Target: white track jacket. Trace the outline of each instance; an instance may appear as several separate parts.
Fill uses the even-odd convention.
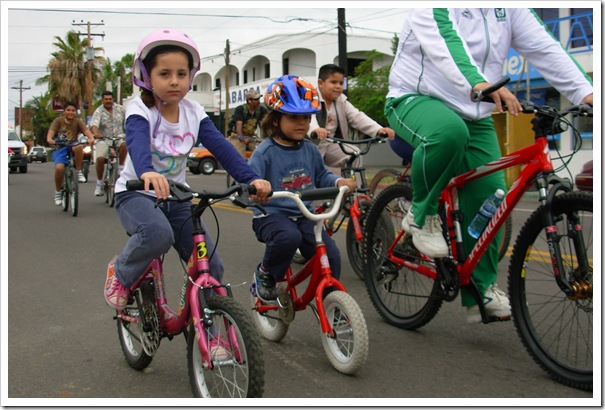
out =
[[[478,104],[471,101],[472,87],[480,82],[487,81],[493,83],[499,80],[503,75],[504,62],[511,47],[529,61],[546,80],[574,104],[580,103],[583,98],[592,93],[592,82],[582,69],[551,34],[531,9],[507,8],[454,9],[415,9],[407,14],[400,36],[398,49],[390,73],[388,98],[411,94],[427,95],[440,99],[465,119],[476,120],[489,117],[495,105],[487,103]]]

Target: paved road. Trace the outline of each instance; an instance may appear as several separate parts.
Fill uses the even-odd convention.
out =
[[[27,174],[11,174],[8,189],[8,281],[3,281],[4,313],[3,363],[8,372],[3,374],[2,398],[23,398],[20,404],[32,404],[31,398],[82,399],[82,405],[162,403],[173,406],[186,403],[176,398],[191,398],[186,362],[186,345],[183,337],[163,341],[150,367],[141,373],[130,369],[122,356],[112,315],[101,294],[108,260],[122,248],[126,238],[113,210],[93,194],[94,184],[81,184],[81,211],[76,219],[53,204],[51,180],[52,164],[32,164]],[[563,386],[551,380],[530,358],[524,350],[511,322],[486,325],[466,325],[464,311],[458,300],[445,305],[433,321],[417,331],[402,331],[383,322],[372,306],[362,282],[355,278],[346,257],[343,261],[343,282],[364,312],[370,336],[370,350],[367,365],[355,376],[341,375],[331,367],[321,346],[318,327],[310,310],[298,313],[286,338],[280,343],[263,342],[266,367],[265,397],[277,399],[269,403],[284,405],[326,404],[377,405],[408,405],[426,403],[445,405],[557,404],[580,405],[594,394]],[[253,237],[249,212],[222,206],[216,209],[221,225],[219,248],[226,264],[226,276],[233,285],[250,279],[253,269],[261,258],[263,247]],[[197,187],[219,188],[223,186],[224,174],[209,176],[189,176],[190,183]],[[167,275],[167,288],[177,290],[182,277],[175,266]],[[249,304],[246,286],[235,287],[235,296],[243,304]],[[501,266],[500,286],[506,288],[506,259]],[[111,398],[155,398],[168,400],[115,401]],[[344,254],[344,233],[337,233],[336,238]],[[216,237],[216,229],[209,215],[205,219]],[[334,398],[330,401],[314,402],[313,398]],[[300,398],[305,400],[279,400],[285,398]]]

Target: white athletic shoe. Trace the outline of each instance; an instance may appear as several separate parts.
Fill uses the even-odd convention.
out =
[[[425,218],[425,224],[422,228],[415,223],[411,207],[402,222],[402,229],[407,232],[411,233],[414,246],[422,253],[433,258],[440,258],[449,256],[449,248],[443,236],[441,218],[437,215],[427,215]]]
[[[502,320],[510,320],[511,316],[511,311],[509,299],[503,291],[496,284],[492,284],[485,292],[484,298],[483,302],[488,316],[494,316]],[[482,322],[480,311],[478,306],[467,307],[467,323],[471,324],[480,323]]]

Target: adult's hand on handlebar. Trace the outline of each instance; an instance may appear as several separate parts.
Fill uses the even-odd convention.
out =
[[[593,93],[592,93],[587,96],[581,101],[581,104],[587,104],[591,106],[593,106]]]
[[[140,179],[144,181],[144,191],[149,192],[152,185],[156,195],[159,200],[166,200],[170,193],[170,189],[168,181],[164,176],[156,172],[150,171],[151,172],[146,172],[141,175]]]
[[[499,112],[504,112],[506,109],[511,115],[516,116],[522,111],[521,105],[516,97],[506,87],[502,87],[497,90],[491,93],[487,94],[493,101],[496,106],[496,110]],[[492,86],[492,84],[488,82],[483,82],[476,84],[473,88],[473,93],[475,93],[486,89]]]

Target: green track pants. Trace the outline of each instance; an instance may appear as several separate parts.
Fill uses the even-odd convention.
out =
[[[423,227],[426,215],[435,215],[438,211],[438,201],[440,194],[453,177],[491,161],[498,159],[501,155],[492,117],[476,121],[464,120],[443,102],[431,97],[420,95],[407,95],[402,97],[388,99],[385,108],[385,115],[391,127],[397,135],[415,147],[412,163],[413,208],[415,222]],[[469,254],[476,241],[467,233],[467,227],[485,199],[499,188],[506,190],[503,171],[499,171],[469,183],[458,191],[460,208],[463,214],[463,239],[465,251]],[[501,238],[499,234],[479,262],[472,276],[481,294],[496,281],[498,270],[498,248]],[[462,306],[472,306],[476,304],[470,292],[462,288]]]

